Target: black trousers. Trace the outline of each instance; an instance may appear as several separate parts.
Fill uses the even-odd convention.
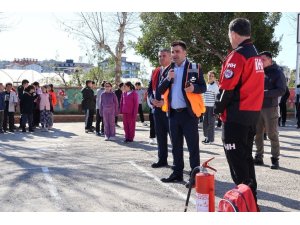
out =
[[[4,110],[3,126],[3,130],[6,131],[8,126],[6,125],[9,124],[9,130],[14,130],[14,112],[9,112],[6,110]]]
[[[242,125],[237,123],[230,123],[224,122],[222,137],[224,149],[229,166],[232,179],[236,185],[243,183],[249,185],[252,190],[253,194],[256,200],[257,181],[256,183],[255,169],[252,154],[254,137],[255,135],[255,125],[251,126]]]
[[[35,109],[33,113],[33,125],[37,127],[39,126],[40,120],[40,109]]]
[[[139,104],[138,111],[140,119],[141,122],[144,123],[144,116],[142,106],[142,104]]]
[[[170,132],[172,144],[172,151],[174,162],[174,173],[177,175],[182,176],[184,167],[183,148],[183,139],[185,138],[187,145],[189,153],[189,159],[191,170],[200,165],[200,157],[199,150],[200,152],[199,143],[198,122],[198,118],[193,117],[189,114],[187,110],[183,110],[182,112],[178,112],[174,110],[171,110],[169,119],[170,127]]]
[[[168,153],[168,140],[169,126],[169,122],[165,112],[163,112],[160,108],[156,108],[153,115],[155,129],[158,147],[158,161],[162,163],[167,163]]]
[[[154,117],[154,116],[151,109],[150,108],[149,114],[150,130],[150,137],[148,138],[156,138],[155,124]]]
[[[104,126],[103,117],[100,116],[99,109],[97,109],[96,112],[96,132],[99,133],[100,131],[100,122],[101,124],[101,133],[104,133]]]
[[[296,113],[297,123],[297,127],[300,127],[300,103],[296,103]]]
[[[95,115],[95,110],[93,109],[86,109],[85,112],[85,129],[91,129],[92,127],[93,119],[94,113]]]
[[[22,116],[22,120],[21,127],[24,128],[26,127],[26,123],[28,122],[29,129],[32,129],[33,123],[33,115],[32,113],[28,114],[26,113],[24,114],[23,112]]]
[[[280,103],[279,105],[280,109],[280,115],[279,121],[280,123],[280,119],[282,123],[285,123],[286,122],[287,112],[287,107],[285,101],[284,103]]]

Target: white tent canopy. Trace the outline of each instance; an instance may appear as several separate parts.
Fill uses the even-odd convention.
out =
[[[56,84],[61,84],[62,80],[58,74],[54,73],[40,73],[36,71],[32,70],[24,70],[4,69],[0,69],[0,83],[4,84],[9,82],[13,83],[13,85],[20,85],[23,79],[27,79],[30,83],[32,83],[36,81],[40,83],[41,84],[47,84],[51,83],[55,85]],[[65,80],[68,81],[69,76],[65,76]]]

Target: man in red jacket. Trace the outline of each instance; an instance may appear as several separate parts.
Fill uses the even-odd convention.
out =
[[[251,32],[251,26],[249,20],[242,18],[237,18],[230,22],[229,27],[229,37],[233,50],[226,58],[223,64],[220,79],[220,92],[217,97],[215,113],[220,115],[223,122],[224,122],[222,138],[225,152],[230,169],[232,178],[236,185],[243,183],[250,186],[256,200],[256,191],[257,187],[254,164],[252,155],[252,151],[256,125],[262,105],[264,94],[264,70],[262,62],[250,38]]]
[[[158,55],[160,67],[156,68],[152,73],[151,79],[148,86],[148,96],[150,101],[154,108],[154,118],[155,130],[157,139],[158,147],[158,162],[151,164],[152,168],[158,168],[168,166],[167,157],[168,159],[168,136],[169,130],[168,119],[166,113],[161,108],[164,102],[161,95],[158,91],[158,86],[161,81],[166,77],[167,68],[171,62],[171,53],[170,49],[163,49],[159,51]]]

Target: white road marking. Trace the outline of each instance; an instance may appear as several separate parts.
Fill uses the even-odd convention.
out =
[[[131,161],[128,161],[129,165],[130,164],[137,169],[149,177],[153,179],[159,184],[169,190],[177,195],[181,198],[185,200],[186,200],[186,194],[180,193],[182,192],[176,190],[176,189],[171,187],[165,183],[161,182],[161,180],[156,176],[152,174],[148,171],[140,166],[138,166],[135,162]],[[190,198],[190,202],[195,205],[196,204],[194,199]],[[183,205],[184,207],[184,204]]]
[[[54,184],[53,180],[50,174],[48,167],[42,167],[42,169],[44,176],[45,179],[48,183],[49,193],[50,191],[51,196],[55,201],[55,206],[57,209],[61,209],[61,204],[60,204],[62,200],[58,193],[57,189]]]

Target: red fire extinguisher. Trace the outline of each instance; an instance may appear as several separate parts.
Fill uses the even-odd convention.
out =
[[[213,168],[208,165],[209,162],[214,159],[214,157],[204,162],[201,166],[194,168],[191,174],[191,176],[189,184],[189,189],[188,193],[184,212],[188,211],[187,210],[189,200],[191,192],[191,190],[194,184],[195,184],[196,196],[196,208],[197,212],[214,212],[215,210],[215,191],[214,178],[214,174],[210,174],[207,169],[210,169],[216,172],[217,170]]]

